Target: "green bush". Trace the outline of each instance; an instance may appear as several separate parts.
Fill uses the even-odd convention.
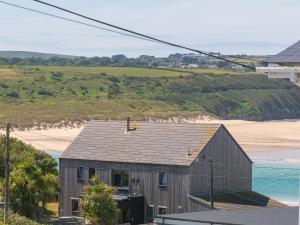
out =
[[[41,224],[27,218],[19,215],[15,213],[10,212],[9,217],[9,225],[41,225]],[[0,209],[0,220],[3,221],[3,211],[4,210]],[[4,223],[0,222],[0,225],[4,225]]]
[[[84,187],[84,192],[81,203],[81,207],[83,211],[84,216],[89,220],[91,224],[106,225],[111,225],[115,224],[118,220],[118,216],[119,212],[117,202],[112,198],[112,194],[118,191],[113,187],[109,186],[105,184],[95,177],[91,179],[92,184]]]
[[[53,93],[47,90],[41,90],[37,93],[40,95],[45,96],[53,96]]]
[[[10,138],[11,156],[11,164],[12,164],[10,176],[10,198],[13,211],[18,213],[23,216],[38,220],[47,213],[46,204],[57,200],[58,192],[58,176],[57,163],[53,157],[46,153],[38,150],[33,147],[22,142],[14,138]],[[1,196],[3,196],[4,184],[4,169],[0,168],[0,176]],[[5,149],[5,137],[0,134],[0,149]],[[5,155],[4,151],[0,151],[0,164],[4,165],[5,159]]]
[[[10,97],[18,98],[19,96],[19,94],[17,92],[13,91],[6,94],[8,95],[5,96]]]

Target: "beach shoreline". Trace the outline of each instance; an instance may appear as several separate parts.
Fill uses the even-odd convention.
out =
[[[247,153],[260,152],[271,152],[295,150],[300,150],[300,136],[298,132],[300,129],[300,120],[284,120],[260,122],[255,121],[233,120],[187,120],[183,122],[192,123],[219,123],[224,124],[229,131],[241,146]],[[85,125],[84,124],[79,127],[48,128],[46,129],[35,129],[35,128],[22,131],[12,131],[11,136],[18,138],[27,143],[32,145],[38,149],[45,151],[54,151],[61,152],[65,150],[68,146],[80,132]],[[0,133],[4,134],[3,129]]]

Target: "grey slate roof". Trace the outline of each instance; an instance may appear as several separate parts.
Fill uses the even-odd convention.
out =
[[[285,50],[272,57],[265,62],[272,63],[300,63],[300,41],[298,41],[298,42],[289,47]]]
[[[189,166],[208,142],[211,138],[222,125],[218,124],[181,124],[137,122],[137,130],[126,132],[126,121],[91,121],[75,139],[67,149],[63,153],[60,158],[67,159],[74,159],[93,160],[111,162],[140,163],[147,164],[178,165],[185,166]],[[188,156],[188,150],[190,154]]]
[[[190,213],[175,214],[167,215],[161,215],[156,218],[165,218],[165,224],[179,224],[180,220],[183,225],[185,221],[194,222],[188,224],[199,224],[206,223],[234,225],[298,225],[298,207],[283,207],[281,208],[266,208],[252,209],[236,211],[220,211],[216,210],[212,211],[206,211]],[[172,223],[171,221],[176,222],[178,223]]]

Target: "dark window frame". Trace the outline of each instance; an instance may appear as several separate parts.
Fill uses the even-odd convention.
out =
[[[85,176],[85,168],[83,166],[79,166],[78,168],[77,166],[77,174],[76,177],[77,175],[77,180],[84,180]]]
[[[119,188],[123,188],[128,189],[129,187],[129,172],[128,170],[116,169],[112,169],[111,174],[111,180],[112,186]],[[116,184],[115,176],[117,176],[115,175],[120,176],[120,184]]]
[[[71,198],[71,212],[72,216],[79,216],[80,214],[80,201],[79,203],[80,199],[81,198]],[[76,202],[77,206],[77,210],[74,210],[73,207],[74,206],[73,203],[75,200],[77,203]]]
[[[96,168],[91,167],[89,168],[88,169],[88,179],[91,180],[95,175],[96,177]],[[91,174],[92,169],[93,171]]]
[[[163,215],[167,214],[167,207],[165,206],[158,206],[157,209],[158,215]],[[165,210],[165,213],[160,213],[161,208],[162,209]]]
[[[167,172],[159,172],[159,186],[162,187],[167,187],[168,185],[168,176]]]
[[[150,205],[152,204],[146,206],[146,219],[148,219],[153,220],[154,218],[154,205]],[[148,209],[151,210],[152,208],[152,216],[149,216],[148,213]]]

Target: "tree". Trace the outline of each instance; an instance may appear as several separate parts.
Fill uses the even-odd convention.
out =
[[[183,63],[188,64],[197,64],[198,63],[198,59],[194,57],[186,56],[184,56],[182,60]]]
[[[111,58],[112,62],[115,63],[122,63],[122,62],[126,61],[127,57],[125,55],[121,54],[117,55],[113,55]]]
[[[20,141],[14,138],[11,138],[11,164],[12,164],[10,176],[10,199],[13,211],[21,215],[34,219],[40,219],[42,215],[46,212],[46,203],[57,200],[58,192],[58,177],[57,162],[50,155]],[[3,196],[4,184],[4,170],[0,169],[0,176],[2,196]],[[5,143],[5,137],[0,135],[0,149],[4,149]],[[5,160],[4,150],[0,154],[0,162],[3,166]]]
[[[18,213],[25,216],[30,218],[39,220],[43,214],[45,214],[47,210],[46,208],[46,204],[56,199],[58,191],[58,176],[55,174],[46,172],[44,169],[37,164],[31,161],[32,162],[25,162],[21,164],[14,167],[11,173],[10,190],[10,198],[12,205],[13,210]]]
[[[117,223],[119,211],[117,206],[117,202],[112,198],[112,194],[117,190],[112,187],[105,184],[95,177],[91,180],[91,185],[85,187],[84,192],[81,203],[81,207],[84,215],[92,224],[107,225],[112,225]]]

